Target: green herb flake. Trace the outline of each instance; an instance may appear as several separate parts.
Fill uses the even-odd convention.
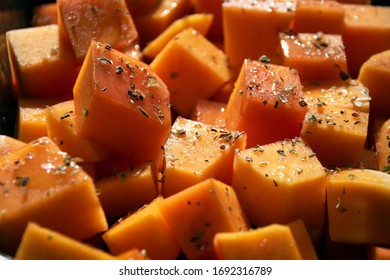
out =
[[[149,118],[150,116],[141,106],[137,105],[138,110],[146,117]]]
[[[339,74],[339,78],[344,81],[345,81],[351,78],[351,76],[347,73],[346,72],[341,70]]]
[[[342,213],[346,212],[346,210],[342,205],[342,203],[341,198],[338,197],[336,201],[336,208],[338,211],[338,212],[342,214]]]
[[[84,110],[83,108],[81,112],[82,116],[87,117],[88,117],[89,113],[88,109],[84,108]]]
[[[202,231],[198,231],[190,240],[191,243],[196,243],[200,241],[203,237],[206,234]]]
[[[268,56],[264,55],[262,55],[259,59],[260,62],[265,63],[270,63],[270,58]]]
[[[112,65],[113,63],[113,61],[103,56],[100,57],[96,59],[99,61],[99,62]]]
[[[277,153],[285,157],[286,157],[286,155],[284,151],[285,150],[277,150]]]
[[[385,173],[390,173],[390,164],[386,164],[382,167],[381,171]]]

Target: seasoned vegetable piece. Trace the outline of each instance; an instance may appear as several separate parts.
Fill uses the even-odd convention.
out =
[[[292,31],[288,31],[279,33],[280,43],[282,49],[281,54],[281,60],[283,65],[297,69],[302,82],[329,80],[335,80],[340,79],[344,80],[348,78],[347,60],[341,35],[331,34],[323,34],[322,32],[314,33],[296,33]]]
[[[300,219],[287,225],[277,224],[273,224],[252,230],[247,231],[224,233],[226,232],[217,233],[214,238],[214,245],[218,259],[227,260],[295,260],[309,259],[313,260],[318,259],[311,240],[304,224]]]
[[[201,34],[192,28],[188,28],[178,34],[174,37],[156,57],[150,65],[151,67],[168,86],[170,93],[170,99],[174,110],[180,115],[184,117],[189,117],[194,108],[197,99],[210,99],[225,83],[231,79],[231,73],[227,56]]]
[[[137,211],[127,217],[122,219],[102,235],[103,238],[109,248],[110,252],[115,255],[120,255],[130,250],[135,248],[139,250],[144,251],[146,255],[152,259],[160,260],[169,259],[176,259],[179,253],[180,249],[172,232],[165,222],[160,211],[160,208],[164,200],[162,197],[157,197],[154,201]]]
[[[379,171],[363,169],[348,169],[334,172],[330,174],[327,183],[327,203],[330,238],[335,241],[356,244],[360,243],[382,245],[390,245],[390,218],[389,214],[390,208],[390,175]]]
[[[198,99],[195,106],[194,110],[191,115],[191,119],[205,124],[223,128],[226,127],[225,120],[225,116],[224,112],[227,104],[222,102],[211,101],[211,100]]]
[[[306,105],[303,101],[302,86],[297,71],[287,67],[267,63],[267,57],[262,57],[261,61],[249,60],[245,60],[226,109],[226,124],[228,129],[235,130],[245,131],[248,137],[247,146],[251,147],[270,143],[288,138],[293,138],[299,136],[301,129],[301,125],[307,111]]]
[[[107,217],[121,217],[125,216],[130,212],[136,210],[144,205],[149,203],[158,196],[157,173],[157,169],[154,163],[150,162],[139,166],[132,167],[124,171],[118,172],[112,176],[97,181],[95,185],[99,194],[99,199]]]
[[[138,58],[140,57],[140,52],[138,42],[138,34],[131,15],[128,10],[125,0],[57,0],[58,11],[61,53],[73,53],[78,63],[81,64],[87,53],[92,39],[93,40],[99,41],[109,44],[114,48],[126,53],[131,56]]]
[[[318,106],[325,105],[332,107],[344,108],[369,113],[371,100],[370,91],[360,81],[351,79],[343,81],[342,79],[335,81],[326,81],[315,84],[305,85],[303,91],[305,102],[310,105]]]
[[[115,258],[109,254],[101,250],[64,235],[51,229],[42,227],[33,222],[30,222],[25,230],[20,244],[15,257],[16,260],[114,260]]]
[[[149,59],[154,59],[157,54],[164,48],[167,43],[179,33],[184,30],[188,28],[193,28],[205,37],[207,33],[213,20],[213,14],[192,14],[176,20],[152,41],[149,42],[143,50],[144,56]]]
[[[320,0],[298,0],[296,8],[294,18],[292,22],[291,27],[295,32],[304,33],[313,33],[322,32],[328,34],[340,34],[342,30],[344,23],[344,17],[345,13],[344,6],[337,1],[329,0],[324,1]]]
[[[18,98],[18,113],[16,131],[16,137],[21,141],[25,142],[29,142],[35,140],[40,137],[47,136],[47,128],[45,112],[46,107],[57,103],[57,101],[50,99],[22,98]]]
[[[304,141],[309,144],[322,164],[326,167],[331,168],[338,167],[355,166],[359,165],[360,160],[360,156],[364,149],[367,135],[369,114],[364,112],[343,108],[329,106],[320,101],[315,105],[308,105],[309,109],[302,126],[301,136]]]
[[[245,133],[236,131],[231,131],[179,117],[178,117],[172,127],[171,134],[164,146],[166,166],[163,172],[162,195],[167,197],[204,180],[212,177],[229,185],[231,181],[234,154],[236,149],[244,149],[246,146],[246,137]]]
[[[238,75],[245,58],[256,59],[264,55],[272,58],[279,44],[278,32],[287,30],[290,23],[293,18],[296,7],[296,0],[289,1],[281,0],[267,0],[263,1],[241,0],[229,0],[224,2],[222,6],[224,45],[226,54],[229,56],[235,74]]]
[[[59,30],[58,25],[48,25],[46,26],[32,27],[8,31],[6,34],[8,54],[12,73],[13,87],[13,95],[16,97],[41,98],[66,100],[72,98],[72,89],[77,76],[76,68],[76,64],[72,56],[64,54],[60,54],[60,50],[58,34]]]
[[[363,64],[361,68],[358,76],[358,80],[368,88],[372,99],[371,102],[372,114],[379,115],[386,117],[390,117],[390,104],[389,100],[390,94],[390,45],[389,50],[378,53],[373,55]]]
[[[354,79],[358,76],[360,68],[363,64],[366,61],[373,55],[390,49],[390,7],[365,5],[354,5],[344,4],[345,10],[345,24],[342,33],[344,43],[348,62],[348,69],[350,74]]]
[[[112,48],[108,45],[92,41],[87,57],[82,67],[74,88],[75,123],[77,133],[101,144],[110,150],[126,156],[133,165],[141,164],[147,161],[154,160],[161,151],[161,147],[165,142],[171,128],[171,115],[169,105],[169,93],[166,86],[147,64],[126,55]]]
[[[11,153],[16,150],[25,145],[25,143],[24,142],[12,137],[5,135],[0,135],[0,157],[8,154]]]
[[[390,173],[390,118],[389,118],[382,124],[375,136],[375,141],[376,139],[375,145],[377,156],[377,161],[380,172],[381,171],[388,173]]]
[[[234,163],[232,186],[236,192],[241,204],[251,223],[256,226],[263,226],[273,223],[288,223],[298,219],[302,219],[309,231],[320,229],[324,227],[325,199],[325,186],[326,174],[323,167],[310,147],[299,138],[294,138],[281,141],[240,151],[236,155]]]
[[[48,137],[54,141],[59,147],[63,151],[67,153],[72,157],[78,157],[87,162],[94,162],[101,161],[108,158],[111,154],[109,150],[95,142],[78,134],[75,128],[75,113],[73,100],[71,100],[58,103],[47,107],[45,111],[47,133]]]
[[[32,221],[78,240],[83,240],[107,229],[107,222],[97,196],[95,188],[91,178],[77,165],[77,160],[62,152],[48,137],[43,137],[27,144],[10,154],[2,157],[0,161],[0,178],[2,193],[0,197],[0,251],[10,254],[14,254],[28,221]]]
[[[41,26],[53,24],[58,24],[57,7],[57,3],[49,3],[45,4],[41,4],[35,7],[33,10],[32,26]]]
[[[158,3],[144,13],[139,14],[134,16],[134,21],[137,29],[140,35],[140,38],[142,45],[146,45],[146,43],[156,38],[160,34],[171,24],[176,20],[186,15],[190,11],[191,5],[191,0],[159,0]]]
[[[183,252],[188,259],[216,259],[216,253],[213,244],[214,235],[219,232],[234,232],[247,230],[249,226],[233,189],[229,186],[212,178],[205,180],[167,198],[161,203],[160,208],[161,213],[179,244]]]

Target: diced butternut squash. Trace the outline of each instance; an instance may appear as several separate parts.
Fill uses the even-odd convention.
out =
[[[390,85],[390,45],[388,50],[372,55],[367,61],[363,63],[358,76],[358,80],[368,88],[370,93],[371,98],[371,102],[372,114],[385,116],[386,117],[390,117],[389,91]],[[390,18],[390,12],[389,15]]]
[[[176,259],[179,253],[180,249],[172,233],[163,218],[160,211],[160,207],[164,200],[162,197],[158,197],[152,202],[126,218],[122,219],[102,235],[103,238],[109,248],[110,252],[115,255],[121,255],[134,248],[145,252],[146,255],[152,259],[160,260],[169,259]]]
[[[222,6],[224,45],[226,54],[229,56],[234,73],[238,75],[245,59],[257,59],[263,55],[273,58],[279,44],[278,32],[287,30],[290,23],[293,18],[296,7],[296,0],[291,1],[277,0],[256,1],[248,0],[229,0],[224,2]]]
[[[192,14],[176,20],[169,26],[160,34],[153,40],[149,42],[143,50],[144,56],[149,59],[154,59],[159,52],[164,48],[167,43],[179,33],[184,30],[188,28],[192,28],[194,29],[204,36],[206,36],[213,20],[213,14]]]
[[[292,22],[291,27],[295,32],[304,33],[313,33],[322,32],[328,34],[340,34],[342,30],[344,23],[344,14],[345,16],[344,6],[337,1],[329,0],[324,1],[314,0],[298,0],[297,5],[293,21]]]
[[[138,31],[140,35],[141,44],[144,46],[150,41],[154,39],[166,29],[170,25],[176,20],[188,14],[190,10],[191,6],[191,0],[161,0],[145,13],[139,14],[134,16],[134,22]]]
[[[59,146],[61,150],[67,153],[72,157],[78,157],[87,162],[97,162],[106,159],[110,156],[110,151],[104,147],[89,139],[79,135],[76,130],[74,120],[75,116],[74,109],[74,104],[73,100],[69,100],[47,107],[45,112],[48,137],[54,141]]]
[[[316,105],[308,105],[309,109],[302,126],[301,136],[304,141],[309,144],[322,164],[326,167],[331,168],[338,167],[355,166],[359,164],[360,160],[360,156],[364,149],[367,135],[369,114],[364,112],[345,108],[333,107],[319,101]]]
[[[355,244],[365,244],[390,245],[390,218],[388,214],[390,210],[390,190],[389,186],[390,182],[390,175],[379,171],[364,169],[345,169],[347,170],[336,171],[330,174],[327,183],[327,206],[330,238],[334,241]]]
[[[234,155],[236,149],[244,149],[246,146],[246,137],[245,133],[227,130],[187,119],[178,116],[172,127],[171,134],[164,146],[166,166],[163,172],[162,195],[167,197],[187,188],[208,178],[215,178],[230,186],[232,173]]]
[[[109,254],[101,250],[64,235],[51,229],[42,227],[31,221],[27,226],[22,238],[22,240],[18,248],[15,258],[17,260],[114,260],[115,258]]]
[[[372,55],[390,49],[390,7],[381,6],[344,4],[345,10],[345,22],[343,31],[341,32],[346,51],[349,73],[353,78],[357,78],[361,67]]]
[[[194,11],[197,13],[208,13],[213,15],[214,19],[211,25],[210,30],[207,36],[209,38],[213,41],[222,42],[223,40],[223,29],[222,8],[222,3],[227,1],[219,0],[192,0],[193,5],[194,7]]]
[[[138,209],[144,205],[149,203],[158,196],[157,174],[157,170],[153,163],[148,163],[141,166],[136,166],[120,172],[112,176],[100,180],[95,183],[101,204],[107,217],[122,217],[127,215],[128,213]]]
[[[58,102],[55,100],[44,99],[28,98],[18,98],[18,114],[16,130],[16,137],[21,141],[25,142],[29,142],[35,140],[40,137],[47,136],[46,116],[45,113],[46,106],[50,106]]]
[[[213,244],[213,240],[216,233],[221,232],[231,232],[244,231],[248,229],[248,224],[246,218],[241,209],[239,202],[233,189],[229,186],[212,178],[205,180],[167,198],[161,203],[160,208],[163,217],[179,244],[183,252],[188,259],[216,259],[216,253]]]
[[[170,99],[174,110],[180,115],[188,118],[193,110],[197,99],[210,99],[225,83],[231,79],[231,74],[228,57],[201,34],[192,28],[188,28],[176,35],[153,60],[150,66],[165,83],[170,91]]]
[[[15,138],[5,135],[0,135],[0,157],[8,154],[18,149],[24,145],[26,143]]]
[[[228,129],[233,130],[238,130],[246,132],[248,138],[247,145],[249,147],[266,144],[282,140],[286,138],[293,138],[299,136],[301,129],[301,125],[307,112],[307,108],[303,101],[302,86],[297,71],[287,67],[267,63],[255,60],[245,60],[238,78],[235,84],[234,90],[230,97],[226,110],[226,124]]]
[[[191,119],[205,124],[210,125],[216,126],[221,128],[226,127],[225,120],[225,116],[224,112],[227,104],[222,102],[218,102],[210,100],[198,99],[195,106],[194,110],[191,115]]]
[[[259,227],[275,223],[288,223],[298,219],[302,219],[309,231],[320,229],[324,227],[325,199],[325,186],[326,174],[323,167],[309,146],[299,138],[294,138],[276,142],[262,146],[258,146],[238,152],[235,157],[233,174],[232,185],[251,224]]]
[[[72,53],[75,57],[78,63],[81,64],[87,53],[92,39],[93,40],[99,41],[109,44],[114,48],[126,53],[131,56],[138,58],[140,57],[140,47],[138,43],[138,33],[128,9],[125,0],[57,0],[58,12],[58,17],[60,37],[60,45],[62,53]]]
[[[360,81],[351,79],[344,81],[340,79],[336,81],[326,81],[315,84],[305,85],[303,92],[305,101],[310,105],[326,105],[332,107],[344,108],[369,113],[371,101],[370,91]]]
[[[218,259],[231,260],[300,260],[304,259],[309,260],[316,260],[318,258],[304,223],[300,220],[287,225],[277,224],[272,224],[264,227],[246,231],[224,233],[226,232],[217,233],[214,238],[214,246],[217,253]]]
[[[296,69],[302,82],[329,80],[345,79],[349,78],[347,66],[347,60],[341,35],[335,34],[324,34],[320,32],[316,33],[297,33],[289,31],[279,33],[281,49],[281,60],[283,65]]]
[[[41,4],[35,7],[33,11],[32,26],[41,26],[53,24],[58,24],[57,8],[57,4],[55,3],[48,3],[46,4]]]
[[[77,164],[76,160],[60,150],[49,138],[43,137],[27,144],[10,154],[2,157],[0,161],[0,179],[2,191],[0,198],[0,251],[10,254],[14,254],[28,221],[32,221],[78,240],[83,240],[107,229],[107,222],[97,196],[93,181]]]
[[[390,173],[390,118],[384,122],[379,129],[375,136],[376,141],[375,143],[375,147],[377,155],[377,162],[379,170],[388,173]]]
[[[8,52],[12,74],[12,78],[14,82],[13,94],[17,97],[41,98],[67,100],[72,98],[72,89],[77,76],[75,61],[70,55],[60,54],[59,37],[59,30],[58,25],[48,25],[46,26],[32,27],[21,29],[12,30],[6,33]]]
[[[155,159],[161,152],[161,147],[165,142],[171,128],[171,114],[169,106],[169,92],[166,86],[148,65],[142,62],[113,49],[108,45],[92,41],[88,54],[84,62],[74,88],[75,123],[77,133],[93,140],[113,151],[127,157],[134,166]]]

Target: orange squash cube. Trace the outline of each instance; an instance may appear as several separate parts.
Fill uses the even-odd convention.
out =
[[[114,260],[115,258],[106,252],[97,248],[93,247],[48,228],[43,227],[31,221],[27,226],[15,256],[15,260]]]
[[[279,44],[278,32],[287,30],[290,23],[293,18],[296,7],[296,0],[291,1],[279,0],[254,1],[250,0],[234,0],[230,1],[225,1],[222,5],[224,48],[226,53],[230,59],[234,74],[237,76],[246,58],[257,60],[263,55],[273,58]]]
[[[164,200],[162,197],[158,197],[149,204],[125,218],[121,220],[113,226],[106,232],[102,236],[110,251],[114,255],[119,256],[134,248],[145,252],[145,254],[152,259],[159,260],[173,260],[178,256],[180,249],[173,234],[163,218],[160,209]]]
[[[73,53],[79,65],[82,63],[87,53],[92,39],[93,40],[99,41],[109,44],[114,48],[126,53],[131,56],[138,58],[140,57],[140,47],[138,43],[138,33],[128,9],[125,0],[57,0],[58,12],[60,49],[61,53]]]
[[[108,226],[103,210],[100,205],[92,179],[77,165],[77,161],[62,151],[47,137],[43,137],[28,143],[16,151],[1,158],[0,180],[3,194],[0,198],[0,245],[0,251],[13,255],[20,241],[28,222],[32,221],[78,240],[84,240],[100,232],[107,230]]]
[[[155,159],[161,152],[161,146],[165,143],[171,128],[171,112],[169,106],[169,92],[166,86],[148,65],[142,62],[113,49],[108,45],[92,41],[88,54],[84,62],[74,88],[75,123],[77,133],[93,140],[111,150],[128,158],[134,166]]]
[[[11,30],[6,33],[7,46],[12,76],[14,84],[13,93],[15,97],[37,98],[67,100],[72,98],[73,95],[72,90],[77,76],[76,67],[76,63],[71,55],[61,54],[59,39],[59,29],[58,25],[47,25],[42,26]]]
[[[258,146],[240,151],[235,156],[232,185],[247,216],[252,225],[259,227],[275,223],[285,224],[300,218],[310,232],[311,231],[324,228],[325,201],[325,188],[326,174],[323,167],[309,146],[299,138],[295,138],[276,142],[262,146]]]
[[[316,33],[297,33],[289,31],[280,33],[279,34],[281,49],[281,60],[283,65],[296,69],[302,82],[328,80],[347,79],[344,77],[348,77],[347,60],[341,35],[331,34],[324,34],[320,32]]]
[[[303,102],[302,86],[297,71],[291,68],[262,62],[255,60],[245,60],[238,78],[235,84],[234,90],[230,97],[226,110],[226,124],[228,129],[243,131],[247,133],[247,147],[251,147],[270,143],[288,138],[293,138],[299,136],[301,130],[301,126],[308,108]]]
[[[150,66],[165,83],[170,91],[170,99],[174,109],[180,116],[188,118],[193,110],[197,99],[211,99],[223,85],[231,79],[231,73],[227,56],[213,44],[197,31],[192,28],[188,28],[178,34],[172,39],[156,57],[152,62]]]
[[[390,245],[390,223],[389,210],[390,192],[389,188],[390,180],[390,175],[379,171],[364,169],[347,169],[334,172],[330,174],[327,183],[327,207],[329,227],[329,236],[334,241],[352,244],[373,244],[386,246]]]
[[[109,150],[95,142],[78,134],[75,128],[75,112],[73,99],[49,106],[45,110],[45,116],[47,132],[47,136],[55,142],[59,146],[61,150],[67,153],[72,157],[79,157],[85,162],[97,162],[108,158],[111,154]]]
[[[248,231],[234,232],[224,233],[226,232],[217,233],[214,238],[213,243],[219,259],[226,260],[304,260],[314,260],[318,259],[311,240],[304,224],[300,219],[290,224],[285,225],[279,224],[274,224]]]
[[[160,210],[163,217],[173,234],[183,252],[188,259],[216,259],[216,253],[213,244],[213,240],[216,233],[221,232],[234,232],[247,230],[249,226],[245,216],[242,211],[239,202],[233,189],[229,186],[212,178],[209,178],[167,198],[160,204]]]
[[[165,156],[165,168],[163,171],[162,196],[167,197],[185,189],[208,178],[215,178],[230,186],[233,167],[233,161],[236,149],[244,149],[246,145],[246,137],[244,133],[234,131],[230,131],[198,122],[178,117],[172,127],[171,134],[164,146]]]

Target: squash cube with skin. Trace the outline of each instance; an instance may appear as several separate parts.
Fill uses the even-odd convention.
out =
[[[162,33],[176,20],[183,17],[188,14],[191,8],[191,0],[159,0],[158,3],[144,13],[140,14],[134,16],[134,22],[138,31],[140,35],[141,44],[146,45],[150,41],[154,39]],[[143,3],[146,0],[142,0]]]
[[[113,49],[108,45],[92,41],[88,54],[84,62],[74,88],[75,125],[77,133],[90,139],[104,146],[108,149],[127,157],[134,166],[152,160],[158,157],[171,129],[171,112],[169,106],[169,92],[166,86],[148,65],[142,62]]]
[[[141,251],[145,251],[146,255],[152,259],[159,260],[169,260],[176,259],[180,251],[180,247],[178,245],[173,233],[166,223],[161,213],[160,208],[164,200],[162,197],[158,197],[149,204],[145,205],[144,207],[124,218],[115,224],[106,232],[102,236],[110,251],[114,256],[119,256],[132,249],[137,249]]]
[[[180,247],[187,258],[192,260],[197,259],[216,259],[216,253],[213,244],[214,235],[220,232],[235,232],[248,230],[249,226],[245,215],[242,210],[234,190],[229,186],[213,178],[209,178],[167,198],[161,203],[160,208],[163,218],[171,230]]]
[[[18,98],[18,112],[16,132],[16,137],[21,141],[25,142],[29,142],[41,137],[48,135],[47,130],[47,126],[45,112],[46,107],[57,103],[56,100],[29,98]]]
[[[334,81],[323,81],[318,84],[305,85],[303,92],[305,101],[309,106],[326,105],[332,107],[344,108],[359,111],[366,113],[370,113],[371,98],[369,89],[360,82],[361,81],[351,79],[346,81],[340,80]]]
[[[281,49],[282,49],[281,54],[282,65],[297,69],[302,82],[308,83],[311,81],[332,80],[336,80],[341,78],[348,77],[347,60],[341,35],[331,34],[324,34],[320,32],[316,33],[297,33],[290,31],[279,33]]]
[[[364,169],[347,169],[333,172],[329,176],[327,183],[327,202],[329,229],[329,237],[334,241],[352,244],[373,244],[386,246],[390,245],[390,218],[388,214],[390,205],[390,175],[379,171]]]
[[[309,146],[299,137],[276,142],[262,146],[258,146],[238,152],[235,157],[233,174],[232,185],[248,218],[252,225],[259,227],[275,223],[285,224],[300,218],[310,232],[324,227],[325,202],[325,188],[326,174],[323,167]]]
[[[291,68],[286,67],[253,60],[245,60],[238,78],[235,84],[234,90],[230,97],[225,113],[226,115],[226,125],[229,130],[236,130],[245,131],[247,135],[247,147],[252,147],[256,145],[262,145],[282,140],[286,138],[293,138],[299,136],[301,130],[301,126],[308,108],[303,103],[302,86],[297,71]]]
[[[170,196],[208,178],[214,177],[230,186],[234,155],[236,149],[244,149],[246,145],[246,137],[245,133],[235,131],[231,131],[179,117],[178,117],[172,127],[171,134],[164,146],[165,156],[165,168],[163,171],[162,194],[165,197]]]
[[[264,227],[246,231],[225,233],[223,232],[216,234],[213,241],[215,249],[217,253],[218,259],[225,260],[302,260],[314,260],[318,259],[308,232],[304,224],[300,219],[287,225],[277,224],[272,224]]]
[[[13,82],[13,93],[16,98],[20,97],[67,100],[72,98],[72,91],[74,83],[77,77],[76,64],[72,56],[60,53],[59,36],[59,29],[58,25],[46,25],[48,26],[33,27],[11,30],[6,33],[7,46]]]
[[[107,230],[108,226],[103,210],[99,202],[92,179],[78,166],[76,160],[60,150],[49,138],[43,137],[28,143],[12,153],[1,158],[0,179],[2,191],[0,198],[0,251],[13,255],[20,241],[25,228],[29,221],[36,222],[42,226],[47,227],[78,240],[84,240],[100,232]]]
[[[112,176],[98,180],[95,184],[97,190],[99,194],[99,199],[107,217],[121,217],[125,216],[130,212],[138,209],[144,205],[153,201],[158,195],[157,170],[154,161],[140,166],[136,166],[128,170],[120,172]]]
[[[28,225],[23,235],[22,239],[15,256],[15,260],[114,260],[115,258],[111,255],[97,248],[91,246],[52,230],[48,228],[45,228],[31,221]]]
[[[315,106],[309,105],[309,109],[302,126],[301,137],[312,149],[322,164],[328,168],[352,166],[358,165],[360,161],[360,156],[364,150],[367,135],[369,114],[364,112],[343,108],[329,106],[319,101]]]
[[[260,1],[244,0],[229,0],[222,3],[223,31],[225,52],[229,56],[234,74],[237,76],[245,59],[257,59],[263,55],[273,58],[279,45],[278,32],[287,30],[290,23],[294,16],[297,1],[273,0]]]
[[[326,0],[328,1],[308,0],[298,0],[296,8],[294,18],[291,25],[291,29],[299,33],[313,33],[322,32],[328,34],[340,34],[342,30],[344,23],[344,17],[345,13],[344,6],[338,1]]]
[[[106,159],[110,156],[111,152],[101,145],[89,139],[79,135],[76,130],[74,121],[75,117],[74,103],[73,100],[69,100],[55,104],[46,108],[45,112],[47,131],[48,137],[54,141],[59,146],[61,150],[67,153],[72,157],[79,157],[85,162],[97,162]]]
[[[377,161],[379,170],[388,173],[390,173],[390,118],[389,118],[382,124],[378,130],[375,135],[375,146],[377,157]]]
[[[109,44],[114,48],[119,50],[135,58],[140,58],[140,53],[138,41],[138,34],[131,15],[128,10],[125,0],[57,0],[58,11],[60,50],[63,53],[70,53],[75,57],[78,64],[81,65],[87,53],[92,40],[99,41]]]
[[[197,31],[192,28],[188,28],[176,35],[155,58],[150,65],[151,67],[167,85],[170,92],[170,97],[173,108],[179,115],[188,118],[193,110],[197,99],[209,99],[214,96],[222,86],[231,79],[231,73],[228,58],[224,53]]]
[[[167,43],[179,33],[184,30],[188,28],[192,28],[196,30],[205,37],[207,33],[213,20],[213,14],[192,14],[176,20],[152,41],[148,42],[143,51],[144,56],[149,59],[154,59],[159,52],[164,48]]]
[[[349,74],[354,78],[358,77],[360,69],[365,62],[373,55],[390,49],[390,7],[370,5],[362,5],[344,4],[345,9],[345,13],[343,29],[341,33],[343,40],[348,61],[348,66]]]
[[[361,68],[358,76],[358,80],[368,88],[370,93],[371,99],[372,114],[385,116],[389,117],[390,111],[389,99],[390,77],[390,45],[388,50],[373,55],[365,62],[364,62]]]

